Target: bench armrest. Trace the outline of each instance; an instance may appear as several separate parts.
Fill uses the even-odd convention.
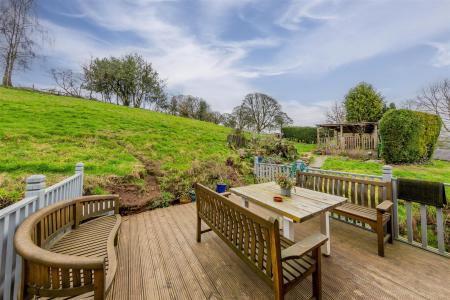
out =
[[[389,200],[386,200],[376,206],[376,209],[379,211],[386,212],[391,209],[391,208],[393,204],[393,202]]]
[[[325,235],[318,233],[317,234],[311,235],[304,239],[281,251],[281,260],[283,261],[291,259],[296,259],[301,257],[312,250],[321,246],[329,239]]]

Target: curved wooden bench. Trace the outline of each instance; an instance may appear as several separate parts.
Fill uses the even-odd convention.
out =
[[[13,241],[17,252],[23,259],[21,284],[19,294],[19,299],[27,299],[35,297],[70,297],[80,295],[93,296],[94,299],[104,299],[114,280],[117,267],[117,259],[115,247],[117,243],[117,236],[121,221],[118,211],[119,207],[119,197],[115,195],[104,195],[100,196],[88,196],[60,202],[40,210],[28,217],[18,228]]]

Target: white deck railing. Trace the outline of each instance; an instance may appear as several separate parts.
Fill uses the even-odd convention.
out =
[[[15,230],[22,222],[27,217],[39,209],[57,202],[81,196],[83,191],[84,164],[78,163],[75,169],[75,174],[52,186],[47,188],[45,186],[45,175],[34,175],[27,178],[26,183],[26,187],[25,198],[1,210],[0,211],[0,299],[17,299],[17,293],[20,280],[22,265],[21,258],[15,252],[13,241]]]
[[[446,239],[446,235],[450,230],[445,217],[443,209],[397,199],[397,180],[392,174],[392,168],[389,166],[383,166],[383,176],[367,174],[360,174],[330,170],[325,170],[314,168],[308,168],[308,172],[339,176],[346,176],[359,179],[392,181],[393,191],[393,215],[394,235],[395,239],[444,256],[450,257],[448,250],[450,247]],[[259,182],[274,181],[279,174],[287,175],[291,174],[292,165],[288,164],[277,164],[260,162],[256,156],[254,163],[254,174]],[[413,215],[418,210],[420,214],[420,222],[414,226]],[[399,209],[405,212],[407,218],[400,218],[399,213]],[[414,227],[420,225],[420,232],[419,236],[414,236],[418,233],[414,231]],[[436,220],[435,224],[428,225],[428,219]],[[434,234],[432,239],[428,238],[430,230]],[[450,183],[444,183],[445,187],[450,187]]]

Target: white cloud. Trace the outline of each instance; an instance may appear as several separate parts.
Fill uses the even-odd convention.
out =
[[[338,2],[340,5],[334,6],[335,10],[333,14],[339,17],[327,18],[321,26],[313,27],[307,31],[302,31],[294,35],[290,42],[285,44],[283,48],[274,59],[272,65],[264,68],[277,72],[291,72],[295,70],[306,73],[313,72],[326,72],[349,63],[403,50],[426,42],[438,35],[449,31],[449,20],[450,2],[437,0],[427,1],[392,1],[381,0],[377,1],[366,1]],[[307,15],[311,15],[310,10],[298,7],[297,2],[293,2],[292,6],[287,10],[291,16],[290,23],[284,15],[284,23],[294,27]],[[328,9],[325,1],[314,1],[314,16],[328,15]],[[330,5],[337,2],[329,1]],[[297,11],[296,15],[291,11]]]
[[[293,119],[295,125],[306,126],[313,126],[324,121],[325,121],[325,114],[328,108],[334,101],[324,101],[318,102],[314,104],[303,104],[302,101],[296,100],[289,101],[281,101],[282,109],[287,112],[289,116]]]
[[[337,15],[334,14],[335,6],[337,3],[337,1],[322,0],[293,0],[276,22],[280,26],[286,29],[291,30],[297,30],[301,29],[302,22],[310,20],[313,21],[324,21],[331,20],[337,18]]]
[[[436,54],[432,61],[432,65],[436,67],[443,67],[450,66],[450,42],[446,43],[439,43],[435,42],[433,43],[429,43],[429,45],[436,49]]]

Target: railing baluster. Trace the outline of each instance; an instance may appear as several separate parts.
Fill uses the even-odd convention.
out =
[[[427,248],[428,243],[427,232],[427,208],[425,205],[421,204],[420,206],[421,224],[421,234],[422,246],[423,248]]]
[[[442,208],[436,208],[436,215],[437,229],[437,233],[438,249],[441,254],[445,253],[445,249],[444,232],[444,228],[443,213]]]
[[[405,205],[407,217],[407,232],[408,242],[411,243],[413,242],[413,235],[412,216],[412,207],[411,202],[407,201],[405,201]]]
[[[394,234],[394,238],[398,238],[399,236],[399,227],[398,212],[398,208],[397,189],[397,179],[393,179],[392,181],[393,197],[393,220]]]

